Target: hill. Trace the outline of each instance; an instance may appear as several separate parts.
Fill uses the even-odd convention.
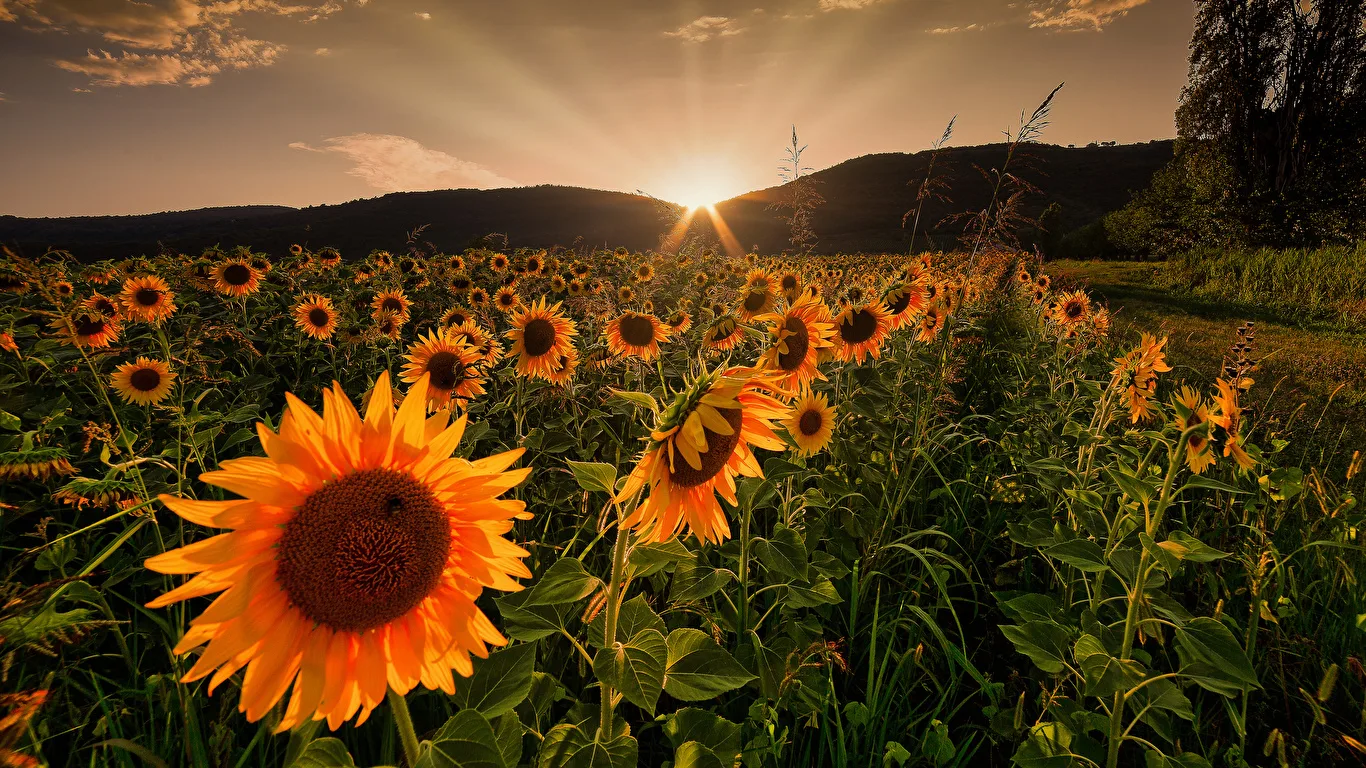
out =
[[[338,204],[293,208],[281,206],[230,207],[145,215],[44,218],[0,217],[0,242],[32,255],[54,247],[68,250],[85,260],[125,257],[167,248],[192,253],[214,244],[250,246],[265,253],[280,252],[297,242],[311,247],[336,246],[349,256],[399,245],[413,228],[428,225],[422,237],[443,250],[458,251],[492,233],[505,234],[511,246],[545,247],[580,243],[645,249],[658,246],[664,226],[656,201],[638,195],[558,186],[399,193]],[[909,232],[901,228],[902,215],[915,205],[916,185],[926,172],[929,152],[875,154],[849,160],[811,175],[827,202],[814,215],[821,252],[909,250]],[[1042,144],[1029,146],[1030,159],[1016,170],[1041,190],[1025,205],[1025,213],[1036,216],[1052,201],[1061,205],[1064,231],[1084,225],[1125,204],[1172,156],[1171,140],[1143,144],[1070,148]],[[951,214],[982,209],[990,198],[991,188],[975,167],[991,169],[1004,160],[1004,144],[946,149],[938,160],[949,184],[949,200],[928,203],[921,223],[941,246],[951,243],[959,228],[942,221]],[[782,198],[782,186],[752,192],[717,204],[717,209],[742,245],[773,253],[787,246],[787,227],[771,204]],[[711,233],[710,220],[700,216],[694,225],[702,236]]]

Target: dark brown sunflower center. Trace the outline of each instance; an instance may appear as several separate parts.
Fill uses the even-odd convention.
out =
[[[467,278],[454,278],[452,285],[457,290],[467,290],[472,282]]]
[[[732,433],[724,436],[709,429],[703,429],[708,450],[700,455],[700,467],[695,470],[680,453],[675,452],[670,478],[674,485],[690,488],[698,486],[712,479],[728,462],[740,440],[743,411],[737,408],[716,410],[731,427]]]
[[[501,305],[510,306],[515,302],[515,295],[508,293],[503,293],[499,295],[498,299]]]
[[[448,324],[454,326],[464,325],[468,321],[468,316],[461,312],[454,312],[449,315]]]
[[[162,294],[159,290],[151,288],[139,288],[134,294],[134,299],[137,304],[143,307],[154,307],[161,301]]]
[[[80,315],[75,320],[74,325],[76,333],[80,336],[93,336],[103,332],[106,327],[106,322],[102,319],[88,315]]]
[[[818,410],[807,410],[801,415],[798,425],[799,429],[804,436],[810,437],[816,435],[820,430],[823,424],[823,416]]]
[[[238,287],[247,285],[251,281],[252,272],[250,268],[243,264],[233,263],[224,268],[223,273],[223,279],[225,283],[231,286]]]
[[[785,340],[787,348],[787,353],[780,352],[777,358],[778,365],[782,370],[790,372],[799,368],[805,360],[809,346],[809,333],[806,325],[799,317],[788,317],[785,323],[785,329],[790,333]]]
[[[752,291],[746,295],[743,304],[744,308],[750,312],[756,312],[764,308],[767,303],[767,293],[760,291]]]
[[[849,344],[858,344],[871,339],[877,330],[878,324],[876,316],[866,309],[860,309],[851,313],[840,323],[839,332],[842,340]]]
[[[535,318],[528,322],[523,330],[524,349],[529,357],[539,357],[547,353],[554,345],[557,334],[554,326],[549,320],[542,318]]]
[[[117,310],[114,304],[108,298],[99,298],[94,303],[94,308],[98,311],[106,315],[111,317],[117,313]]]
[[[132,373],[129,380],[132,387],[141,392],[151,392],[157,389],[161,382],[161,374],[155,369],[148,367],[144,367],[138,369]]]
[[[381,303],[381,309],[391,312],[397,313],[401,312],[403,306],[401,301],[395,297],[385,297]]]
[[[400,617],[418,605],[440,583],[451,545],[450,524],[442,505],[427,487],[409,474],[388,469],[359,471],[328,483],[309,496],[286,525],[278,545],[276,579],[294,605],[310,620],[338,631],[362,631],[381,626]]]
[[[1073,319],[1079,318],[1083,313],[1083,308],[1080,302],[1070,302],[1065,305],[1064,310],[1068,318]]]
[[[541,265],[539,260],[533,258],[527,260],[526,267],[527,271],[532,272],[536,272],[541,269]]]
[[[400,262],[400,270],[404,273],[411,273],[416,267],[416,263],[410,260],[404,260]]]
[[[629,314],[621,319],[619,326],[621,338],[629,345],[639,347],[649,346],[655,339],[655,330],[650,318],[643,315]]]
[[[787,275],[782,278],[781,284],[782,288],[785,292],[793,291],[797,288],[798,282],[796,277],[791,275]]]
[[[327,326],[330,320],[330,315],[323,307],[313,307],[308,314],[308,319],[311,325],[317,328],[323,328]]]
[[[909,291],[902,291],[899,295],[895,295],[888,301],[884,302],[888,312],[894,315],[898,315],[905,311],[909,305],[911,296]]]
[[[431,376],[430,382],[432,386],[444,390],[451,390],[464,379],[464,366],[457,355],[451,352],[442,350],[432,355],[427,364],[426,370]]]

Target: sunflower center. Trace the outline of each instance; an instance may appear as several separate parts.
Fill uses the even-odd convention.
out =
[[[396,297],[387,297],[382,300],[381,309],[391,312],[397,313],[402,310],[402,304]]]
[[[790,372],[800,367],[805,360],[809,346],[809,334],[806,324],[800,319],[796,317],[788,317],[784,327],[789,333],[785,340],[787,348],[787,353],[780,352],[777,358],[778,365],[782,370]]]
[[[331,319],[328,313],[323,307],[313,307],[308,314],[308,320],[314,327],[321,328],[325,328]]]
[[[442,350],[432,355],[427,364],[426,370],[431,376],[430,382],[432,386],[444,390],[451,390],[464,379],[464,366],[457,355],[449,351]]]
[[[906,310],[909,305],[911,296],[909,291],[903,291],[890,302],[885,303],[890,314],[895,315],[899,315]]]
[[[160,291],[152,288],[139,288],[134,294],[134,299],[137,304],[144,307],[155,307],[159,302],[162,295]]]
[[[648,346],[655,341],[655,334],[654,325],[647,316],[635,314],[629,314],[621,319],[619,326],[620,334],[623,340],[631,346],[640,347]]]
[[[810,437],[816,435],[820,430],[823,424],[823,416],[818,410],[807,410],[801,415],[798,425],[799,429],[804,436]]]
[[[99,298],[94,303],[94,308],[107,316],[112,316],[116,314],[117,310],[114,304],[108,298]]]
[[[130,377],[129,381],[132,387],[141,392],[151,392],[157,389],[161,382],[161,374],[155,369],[148,367],[142,367],[133,372]]]
[[[876,316],[865,308],[854,311],[841,322],[839,328],[841,339],[847,344],[857,344],[869,340],[876,332],[878,324]]]
[[[680,455],[675,454],[670,477],[672,484],[686,488],[693,488],[711,480],[728,462],[740,440],[743,411],[738,408],[716,408],[717,412],[726,420],[733,432],[729,435],[723,435],[708,429],[704,429],[704,436],[709,450],[700,454],[700,468],[694,468]]]
[[[786,275],[782,278],[781,285],[783,290],[787,292],[794,291],[797,287],[797,278],[792,275]]]
[[[102,319],[88,315],[82,315],[75,319],[74,325],[77,335],[82,336],[94,336],[104,331],[106,327],[106,322]]]
[[[548,320],[543,318],[535,318],[528,322],[523,330],[523,340],[526,353],[531,357],[539,357],[545,354],[553,347],[557,336],[554,325]]]
[[[338,631],[364,631],[394,621],[418,605],[439,584],[451,547],[450,524],[443,507],[427,487],[407,473],[386,469],[372,469],[356,472],[326,484],[308,497],[285,527],[278,546],[276,579],[294,605],[309,619]]]
[[[251,269],[247,266],[242,264],[234,263],[224,268],[223,273],[223,279],[228,285],[238,287],[247,285],[251,279]]]
[[[767,302],[767,293],[760,291],[755,291],[747,294],[744,300],[743,305],[746,310],[750,312],[756,312],[764,308]]]
[[[1083,312],[1083,306],[1078,302],[1070,302],[1066,305],[1065,310],[1067,317],[1074,319],[1079,318]]]
[[[448,325],[458,326],[463,325],[467,322],[468,318],[464,313],[458,312],[453,312],[449,317]]]

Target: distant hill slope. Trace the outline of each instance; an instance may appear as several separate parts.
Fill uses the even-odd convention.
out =
[[[422,238],[445,250],[458,251],[491,233],[505,234],[512,246],[545,247],[580,243],[641,249],[658,247],[664,226],[655,202],[639,195],[566,187],[542,186],[528,188],[397,193],[370,199],[298,209],[281,206],[244,206],[146,215],[55,218],[0,217],[0,242],[34,255],[51,247],[67,249],[86,261],[156,252],[162,247],[193,253],[212,245],[247,245],[269,254],[282,252],[295,242],[314,247],[336,246],[347,256],[400,247],[408,231],[429,224]],[[827,203],[816,212],[814,225],[822,252],[909,250],[909,232],[901,227],[902,215],[915,205],[916,186],[925,173],[929,152],[889,153],[854,158],[812,175]],[[1026,205],[1026,213],[1037,215],[1052,201],[1061,204],[1064,231],[1083,225],[1125,204],[1172,156],[1172,141],[1130,145],[1076,148],[1032,144],[1029,165],[1018,165],[1019,174],[1042,190]],[[992,190],[973,165],[991,170],[1005,158],[1003,144],[946,149],[939,160],[949,186],[949,201],[928,203],[920,225],[947,244],[962,226],[939,223],[949,214],[982,209]],[[771,205],[783,191],[774,186],[722,202],[716,207],[743,246],[776,253],[788,245],[786,226]],[[704,235],[711,229],[705,216],[695,224]]]

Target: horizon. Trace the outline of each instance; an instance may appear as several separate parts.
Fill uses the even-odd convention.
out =
[[[867,154],[924,151],[957,116],[950,148],[992,143],[1063,81],[1044,144],[1137,143],[1172,136],[1193,19],[1192,6],[1167,0],[981,0],[961,3],[905,0],[795,0],[767,6],[724,1],[642,9],[609,0],[568,7],[528,0],[493,7],[411,0],[208,3],[198,0],[0,0],[0,124],[10,138],[0,149],[0,161],[25,183],[0,190],[0,214],[30,217],[128,215],[249,205],[329,205],[402,191],[554,185],[649,195],[685,205],[715,202],[778,184],[777,166],[795,123],[808,165],[824,169]]]

